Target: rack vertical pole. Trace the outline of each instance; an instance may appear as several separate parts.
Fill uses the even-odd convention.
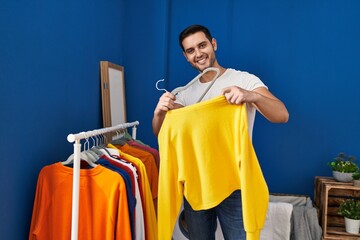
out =
[[[137,133],[137,129],[135,124],[132,129],[132,138],[135,139],[136,139]]]
[[[76,140],[74,144],[74,151],[73,172],[73,181],[72,202],[72,215],[71,236],[71,240],[77,240],[78,238],[78,226],[79,206],[79,191],[80,171],[80,155],[81,147],[80,140]]]

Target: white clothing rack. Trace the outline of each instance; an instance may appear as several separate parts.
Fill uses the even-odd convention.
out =
[[[81,145],[80,140],[107,133],[114,132],[118,130],[126,129],[132,126],[132,138],[136,140],[136,127],[140,123],[137,121],[133,122],[120,124],[112,127],[105,128],[74,134],[69,134],[66,139],[70,142],[74,142],[74,149],[73,172],[73,178],[72,209],[72,213],[71,236],[71,240],[78,240],[78,224],[79,202],[79,189],[80,167],[80,159]]]

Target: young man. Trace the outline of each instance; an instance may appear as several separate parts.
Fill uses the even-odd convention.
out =
[[[248,123],[249,136],[251,137],[256,111],[257,110],[268,120],[275,123],[284,123],[288,121],[289,114],[284,104],[272,94],[260,79],[254,75],[244,72],[220,66],[216,58],[217,43],[206,27],[199,25],[192,25],[181,32],[179,36],[179,42],[186,60],[196,69],[201,73],[206,69],[210,67],[217,68],[220,72],[218,78],[213,80],[216,73],[213,71],[208,71],[189,87],[179,92],[175,95],[169,92],[164,93],[160,98],[154,112],[152,124],[154,135],[158,134],[168,111],[197,103],[198,99],[207,91],[201,101],[208,100],[221,95],[224,95],[228,103],[234,105],[239,105],[246,104],[246,108]],[[241,190],[236,190],[215,207],[210,209],[198,210],[193,210],[186,198],[184,198],[184,204],[185,216],[188,226],[190,239],[214,239],[215,231],[216,217],[218,217],[220,222],[223,233],[226,239],[245,239],[242,216],[241,195]]]

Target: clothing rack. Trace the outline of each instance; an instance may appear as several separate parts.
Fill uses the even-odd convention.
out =
[[[137,120],[133,122],[125,123],[114,126],[85,132],[81,132],[76,134],[69,134],[66,139],[70,142],[74,142],[74,149],[73,172],[73,180],[72,203],[72,213],[71,236],[71,240],[78,240],[78,224],[79,202],[79,191],[80,169],[80,158],[81,146],[80,139],[87,139],[91,137],[117,131],[126,129],[132,127],[132,138],[136,140],[136,126],[140,124]]]

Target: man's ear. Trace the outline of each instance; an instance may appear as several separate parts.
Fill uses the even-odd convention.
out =
[[[212,44],[214,51],[218,50],[217,49],[217,43],[215,38],[212,38],[211,44]]]

